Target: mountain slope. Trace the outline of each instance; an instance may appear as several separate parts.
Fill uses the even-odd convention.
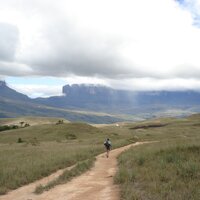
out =
[[[71,121],[84,121],[90,123],[112,123],[120,121],[123,121],[123,119],[119,117],[115,117],[115,116],[104,113],[94,113],[88,112],[74,111],[43,105],[41,105],[34,100],[8,87],[5,82],[0,81],[0,118],[6,118],[24,116],[31,116],[52,117],[59,117],[64,118]]]
[[[15,100],[24,101],[30,101],[31,99],[26,95],[22,94],[7,86],[6,82],[4,81],[0,81],[0,97],[3,98],[11,99]]]
[[[118,90],[103,86],[97,85],[67,85],[63,87],[63,96],[54,96],[47,98],[40,98],[32,99],[8,87],[5,82],[0,82],[0,117],[6,117],[31,116],[60,117],[74,121],[83,121],[93,123],[109,123],[128,120],[137,120],[146,119],[154,117],[167,116],[185,116],[196,112],[200,112],[200,93],[195,91],[157,91],[137,92]],[[113,114],[106,114],[111,113]]]

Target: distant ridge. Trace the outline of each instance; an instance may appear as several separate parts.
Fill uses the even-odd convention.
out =
[[[124,119],[107,114],[103,114],[87,112],[80,112],[76,110],[73,111],[68,109],[68,110],[55,107],[57,106],[51,107],[43,104],[43,105],[39,103],[36,99],[32,99],[27,96],[16,91],[7,86],[6,82],[4,81],[0,81],[0,118],[8,118],[19,117],[30,116],[51,117],[64,118],[70,121],[82,121],[90,123],[112,123],[120,121],[123,121]]]
[[[200,93],[195,91],[146,91],[136,92],[125,90],[118,90],[110,88],[105,86],[95,85],[85,85],[83,84],[79,85],[75,84],[73,85],[67,85],[63,86],[63,92],[64,96],[57,97],[41,98],[37,98],[36,101],[43,104],[57,107],[66,108],[80,108],[82,109],[107,111],[117,113],[128,113],[132,112],[133,115],[137,111],[142,112],[147,111],[154,109],[160,109],[160,107],[175,108],[173,107],[182,108],[186,108],[196,106],[200,106]]]
[[[119,121],[145,119],[154,117],[169,116],[176,116],[180,117],[200,112],[200,93],[196,91],[147,91],[137,92],[122,90],[118,90],[108,87],[100,85],[87,85],[81,84],[67,85],[63,86],[63,96],[54,96],[47,98],[40,98],[32,99],[27,96],[16,91],[7,86],[6,81],[0,81],[0,117],[13,117],[26,115],[30,116],[59,117],[74,121],[84,121],[92,123],[110,123]],[[104,114],[105,116],[97,114],[98,112],[105,113],[110,113],[108,114]],[[76,112],[77,110],[82,112]],[[96,114],[92,113],[90,112],[95,112]]]

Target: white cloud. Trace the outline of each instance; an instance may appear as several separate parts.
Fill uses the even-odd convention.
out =
[[[34,73],[30,66],[25,65],[27,64],[22,64],[14,62],[10,62],[2,61],[0,59],[0,76],[6,77],[7,76],[27,76],[33,73]]]
[[[10,84],[9,86],[21,93],[25,94],[32,98],[41,97],[58,96],[64,95],[62,93],[62,85],[51,86],[47,85],[36,85],[28,84],[30,85],[18,84]]]
[[[192,18],[193,16],[194,21],[194,25],[199,26],[200,28],[200,0],[177,0],[177,1],[182,7],[182,8],[187,10],[190,11]]]
[[[97,85],[101,85],[110,86],[108,81],[107,81],[104,79],[99,78],[95,77],[86,77],[74,76],[70,76],[72,77],[64,78],[63,79],[66,83],[70,85],[75,84],[92,84],[90,83]]]
[[[0,23],[0,60],[7,61],[13,61],[14,59],[15,53],[17,46],[19,38],[18,31],[17,27],[14,26],[6,23]]]
[[[182,90],[195,90],[200,91],[200,80],[198,79],[192,79],[194,78],[188,79],[176,78],[166,79],[146,78],[133,78],[135,79],[116,80],[108,80],[109,83],[115,88],[126,90],[128,89],[134,91],[152,91],[167,90],[171,91]]]
[[[19,44],[12,55],[16,59],[12,62],[3,63],[0,59],[0,75],[7,75],[24,76],[32,75],[60,77],[64,78],[68,77],[68,81],[81,82],[84,80],[88,83],[88,76],[91,82],[101,82],[115,86],[122,87],[127,82],[127,87],[132,84],[137,89],[142,89],[156,88],[155,82],[161,86],[157,88],[174,88],[174,86],[171,82],[176,83],[177,89],[185,88],[186,84],[195,89],[199,87],[198,81],[200,78],[200,59],[199,55],[200,49],[200,30],[198,26],[194,26],[194,18],[190,9],[184,9],[174,0],[139,0],[100,0],[61,0],[57,1],[49,0],[32,0],[28,1],[24,0],[0,0],[0,4],[3,9],[0,15],[0,22],[6,23],[16,27],[19,33]],[[192,9],[197,13],[199,9],[199,0],[195,0],[191,5]],[[17,66],[18,70],[13,70]]]

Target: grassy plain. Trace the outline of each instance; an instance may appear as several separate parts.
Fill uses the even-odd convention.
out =
[[[199,179],[200,181],[200,115],[194,115],[190,117],[180,119],[164,118],[133,124],[127,124],[123,127],[127,131],[131,131],[132,135],[139,140],[155,140],[160,142],[135,147],[129,150],[120,155],[118,159],[119,165],[119,170],[115,177],[115,182],[121,185],[121,199],[126,200],[161,200],[159,199],[166,200],[198,200],[200,196]]]
[[[195,200],[199,199],[200,193],[199,187],[200,171],[200,115],[194,115],[190,117],[177,119],[173,118],[162,118],[133,123],[121,123],[109,125],[98,126],[97,127],[82,123],[67,123],[55,125],[55,123],[43,124],[39,123],[29,127],[0,132],[0,194],[3,194],[12,189],[14,189],[50,174],[61,168],[84,162],[93,158],[98,154],[104,151],[103,142],[106,137],[111,138],[114,148],[137,141],[158,141],[160,142],[135,147],[122,154],[119,158],[119,170],[115,177],[115,182],[121,185],[121,199],[126,200],[161,199],[172,200]],[[44,187],[37,187],[38,193],[64,181],[68,180],[78,173],[75,168],[74,171],[64,173],[60,178]],[[18,143],[18,138],[22,138],[22,143]],[[83,168],[79,166],[81,170],[85,171],[85,164]]]
[[[114,148],[133,142],[133,139],[131,133],[115,132],[112,128],[107,129],[99,128],[83,123],[67,123],[56,125],[55,123],[49,124],[43,124],[39,123],[38,125],[31,126],[14,130],[0,132],[0,194],[4,194],[10,190],[14,189],[34,181],[50,174],[61,168],[64,168],[85,160],[93,158],[98,154],[104,151],[103,142],[105,138],[110,137],[113,143]]]

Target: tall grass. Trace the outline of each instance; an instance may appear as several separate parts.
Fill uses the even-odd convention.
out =
[[[154,200],[158,199],[167,200],[200,200],[200,194],[199,184],[200,176],[200,122],[200,115],[195,115],[190,117],[181,119],[165,118],[155,119],[133,124],[128,124],[123,127],[125,132],[131,131],[132,135],[140,140],[155,140],[160,141],[159,143],[147,144],[133,148],[125,152],[118,158],[119,170],[115,177],[115,183],[120,184],[121,186],[121,199],[126,200],[147,200],[145,199]],[[167,125],[162,127],[152,125],[161,123]]]
[[[200,116],[184,119],[161,119],[132,124],[132,123],[115,126],[114,125],[97,128],[81,123],[73,123],[54,125],[53,124],[32,126],[27,128],[14,130],[6,131],[0,133],[0,194],[4,194],[8,191],[34,181],[50,174],[61,168],[64,168],[75,164],[81,161],[93,158],[96,155],[104,151],[103,142],[108,136],[111,140],[114,148],[128,144],[136,141],[157,140],[162,142],[145,145],[141,147],[136,147],[125,153],[119,158],[119,163],[120,169],[115,178],[116,183],[120,183],[122,187],[122,199],[196,199],[199,194],[198,186],[199,170],[199,161],[200,129],[199,123]],[[16,143],[20,137],[23,143]],[[158,123],[167,125],[161,127]],[[133,128],[137,126],[142,126],[138,128]],[[140,128],[145,125],[145,128]]]
[[[196,141],[186,141],[183,140],[178,142],[174,141],[169,143],[165,142],[153,144],[149,144],[142,147],[137,147],[126,152],[122,154],[119,158],[119,170],[115,177],[115,182],[121,185],[122,188],[121,193],[121,199],[126,200],[141,199],[145,199],[182,200],[198,200],[200,196],[199,184],[200,174],[200,140]]]
[[[106,137],[110,137],[113,143],[113,147],[115,148],[132,142],[132,134],[122,134],[124,133],[113,134],[112,132],[99,129],[83,123],[68,123],[70,124],[50,125],[40,125],[19,130],[6,131],[0,133],[0,194],[4,194],[10,190],[15,189],[21,186],[29,183],[46,176],[54,172],[59,169],[73,165],[81,161],[93,158],[98,154],[104,151],[103,143]],[[18,144],[18,138],[21,138],[23,142]]]

